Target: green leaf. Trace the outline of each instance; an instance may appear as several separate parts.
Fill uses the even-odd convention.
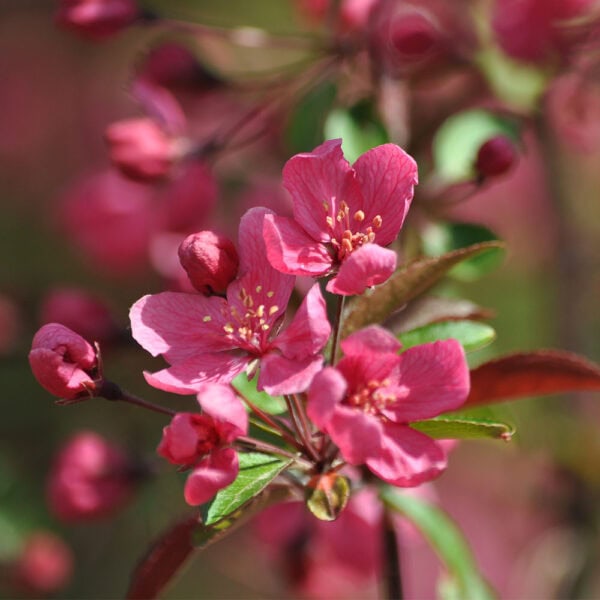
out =
[[[413,496],[404,495],[392,487],[384,486],[381,491],[381,499],[388,508],[403,515],[417,527],[430,544],[445,565],[456,585],[455,589],[459,592],[458,597],[470,600],[490,600],[494,598],[492,590],[479,571],[474,557],[467,542],[455,523],[440,509]]]
[[[472,179],[475,175],[474,166],[478,150],[482,144],[492,137],[499,135],[504,135],[518,140],[518,130],[514,122],[482,109],[474,109],[455,114],[448,118],[436,132],[433,143],[433,156],[437,175],[445,181],[454,182]]]
[[[331,472],[314,476],[307,484],[305,490],[305,498],[306,504],[312,514],[320,520],[327,521],[332,521],[338,518],[348,502],[350,495],[350,484],[346,477],[335,472]]]
[[[201,507],[203,522],[205,526],[211,526],[224,520],[247,503],[264,490],[267,485],[292,463],[292,459],[284,459],[267,454],[256,452],[239,454],[240,470],[237,478],[232,484],[218,493],[213,500]]]
[[[475,321],[463,320],[450,320],[430,324],[399,334],[398,337],[402,344],[404,349],[438,340],[457,339],[467,352],[479,349],[491,343],[495,339],[496,334],[493,328],[486,324]]]
[[[361,155],[368,150],[378,145],[388,142],[388,136],[382,124],[374,117],[372,107],[368,104],[363,102],[347,110],[338,108],[331,111],[325,120],[324,131],[326,139],[342,138],[342,149],[347,160],[352,163]]]
[[[286,405],[284,399],[280,396],[273,397],[263,391],[258,391],[256,387],[257,381],[256,377],[249,381],[246,373],[241,373],[232,382],[233,386],[239,391],[242,396],[246,398],[264,412],[275,415],[286,413]]]
[[[306,152],[312,150],[324,141],[324,126],[325,118],[331,109],[336,96],[336,87],[329,80],[309,92],[296,106],[290,118],[285,135],[289,150],[293,153]]]
[[[466,223],[445,223],[431,226],[425,232],[422,239],[424,251],[427,255],[434,256],[469,246],[476,243],[494,241],[498,239],[493,232],[482,226]],[[452,268],[448,273],[455,278],[464,281],[473,281],[495,268],[501,263],[504,253],[502,249],[495,249],[463,261]]]
[[[508,424],[487,420],[475,419],[437,418],[435,419],[414,422],[410,424],[411,427],[435,439],[477,439],[486,438],[501,439],[505,441],[509,441],[514,433],[514,428]]]
[[[441,256],[420,258],[397,270],[387,282],[370,290],[348,303],[344,315],[344,319],[342,339],[354,331],[373,323],[381,323],[393,313],[404,306],[408,302],[425,292],[438,282],[453,266],[467,259],[504,247],[503,243],[494,241],[476,244],[447,253]]]

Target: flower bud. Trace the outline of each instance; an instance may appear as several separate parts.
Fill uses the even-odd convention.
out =
[[[97,357],[94,348],[82,337],[73,331],[58,323],[51,323],[41,327],[35,335],[32,342],[32,348],[29,354],[29,362],[34,375],[42,387],[57,397],[70,400],[92,394],[96,387],[95,379],[97,366]]]
[[[438,47],[442,38],[441,33],[430,18],[423,13],[415,12],[404,15],[400,15],[390,24],[389,39],[391,48],[403,58],[417,60],[426,57]]]
[[[227,238],[211,231],[202,231],[189,236],[180,244],[178,252],[180,261],[195,289],[204,294],[221,294],[225,292],[229,283],[236,277],[239,265],[239,258],[233,243]]]
[[[109,37],[132,24],[140,15],[136,2],[132,0],[61,0],[56,17],[56,22],[63,27],[79,32],[88,37],[99,39]]]
[[[69,547],[58,537],[50,532],[39,531],[32,534],[26,541],[21,554],[12,566],[15,579],[14,583],[16,588],[36,597],[40,597],[56,593],[67,585],[72,575],[73,569],[73,556]]]
[[[91,432],[80,432],[66,443],[55,458],[47,483],[47,498],[52,512],[60,519],[67,522],[88,520],[106,516],[119,510],[131,496],[137,476],[131,460],[121,449],[111,444],[98,434]]]
[[[517,152],[513,143],[510,139],[504,136],[495,136],[487,141],[480,147],[476,158],[475,165],[478,175],[482,178],[492,177],[501,175],[507,172],[515,163],[517,159]]]
[[[134,180],[145,181],[159,179],[167,175],[176,157],[175,142],[156,122],[148,118],[142,118],[119,121],[109,126],[105,133],[105,139],[109,147],[110,158],[114,165],[118,168],[127,176]]]
[[[84,290],[64,287],[66,288],[56,288],[50,291],[43,300],[40,310],[40,319],[42,323],[59,323],[73,330],[87,339],[100,342],[108,341],[114,338],[118,332],[116,325],[107,306],[100,300]]]

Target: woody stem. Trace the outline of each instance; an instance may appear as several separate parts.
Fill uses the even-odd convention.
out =
[[[177,412],[172,410],[150,402],[121,389],[118,385],[105,379],[102,383],[100,388],[97,393],[98,396],[111,401],[119,401],[131,404],[159,413],[174,416]]]
[[[335,362],[336,364],[340,336],[342,324],[342,320],[345,296],[339,295],[337,298],[337,302],[335,318],[333,330],[333,335],[331,348],[330,363],[331,366],[335,366]]]
[[[236,442],[248,447],[251,449],[270,454],[274,454],[295,460],[293,461],[301,462],[307,467],[312,468],[313,464],[304,460],[299,456],[276,446],[250,437],[241,436],[236,439]]]
[[[297,433],[301,440],[305,450],[312,459],[316,462],[320,462],[320,456],[311,442],[310,427],[306,418],[303,408],[300,404],[298,398],[294,395],[284,395],[284,396],[292,422]]]

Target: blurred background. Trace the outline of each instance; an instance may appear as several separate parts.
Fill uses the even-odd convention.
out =
[[[238,218],[248,206],[264,204],[285,212],[287,199],[279,187],[281,167],[294,152],[308,150],[345,127],[330,117],[323,129],[322,106],[330,116],[369,99],[365,60],[386,64],[372,47],[368,58],[358,53],[336,70],[316,70],[321,83],[310,88],[311,40],[330,38],[325,2],[156,0],[143,5],[169,18],[219,27],[244,27],[235,38],[193,34],[176,27],[132,26],[98,41],[56,25],[58,0],[4,0],[0,5],[0,304],[0,594],[4,597],[118,598],[123,596],[131,569],[159,532],[186,512],[180,475],[153,455],[166,419],[157,414],[96,399],[63,409],[35,382],[26,359],[34,332],[46,321],[61,321],[89,339],[100,340],[107,376],[132,392],[175,408],[189,407],[188,399],[162,395],[145,384],[141,371],[159,366],[131,340],[128,331],[128,307],[142,295],[182,285],[175,252],[183,234],[215,225],[235,238]],[[461,1],[440,16],[436,2],[398,2],[394,5],[416,7],[446,33],[463,14],[472,15],[472,29],[452,64],[406,60],[380,78],[377,104],[386,134],[373,133],[373,145],[389,139],[407,147],[418,159],[421,182],[408,225],[418,232],[420,248],[443,252],[450,244],[444,221],[482,225],[508,243],[503,263],[476,278],[460,273],[436,293],[494,310],[495,343],[469,355],[473,365],[506,352],[550,347],[572,350],[600,362],[600,168],[600,83],[597,66],[569,56],[564,62],[502,43],[501,15],[519,2]],[[600,407],[597,393],[529,399],[488,409],[485,414],[513,423],[518,430],[512,442],[463,442],[453,451],[448,471],[427,492],[463,527],[484,572],[503,598],[574,598],[599,596]],[[246,139],[194,172],[183,171],[157,182],[127,180],[111,163],[104,134],[109,124],[154,111],[173,125],[176,110],[134,84],[160,76],[160,59],[148,66],[150,50],[168,42],[183,45],[205,68],[201,75],[169,83],[187,118],[183,127],[197,139],[248,123],[244,112],[300,73],[290,98],[251,124]],[[328,595],[268,553],[250,524],[198,556],[167,594],[169,598],[269,598]],[[113,513],[84,521],[52,504],[48,481],[57,474],[57,454],[80,431],[93,431],[128,455],[131,485]],[[422,540],[407,534],[401,548],[408,598],[433,597],[438,562]],[[474,155],[485,140],[510,129],[516,157],[506,172],[475,185]],[[66,544],[45,538],[35,572],[49,571],[49,582],[24,583],[26,567],[18,562],[39,532],[51,532]],[[530,9],[531,38],[556,41],[548,23],[567,23],[567,17]],[[270,48],[252,27],[301,41]],[[350,594],[376,594],[376,582],[367,578]],[[181,64],[184,74],[188,59],[164,59],[167,65]],[[406,234],[405,256],[411,257],[411,234]],[[489,235],[474,227],[468,235]],[[584,59],[598,56],[594,45]],[[332,80],[338,89],[328,96]]]

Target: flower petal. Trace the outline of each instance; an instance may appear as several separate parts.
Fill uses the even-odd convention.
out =
[[[327,425],[327,431],[340,450],[345,460],[349,463],[355,465],[365,463],[368,458],[376,455],[380,452],[383,429],[381,420],[366,413],[361,410],[342,405],[337,405],[332,416]]]
[[[326,305],[318,284],[314,284],[307,294],[288,327],[274,340],[274,346],[280,349],[283,355],[288,358],[298,358],[302,359],[320,352],[327,342],[331,332],[331,327],[327,318]]]
[[[216,353],[214,354],[199,354],[188,360],[154,373],[144,372],[144,376],[148,384],[158,389],[179,394],[195,394],[206,382],[228,383],[245,368],[251,359],[246,355],[237,355],[229,353]]]
[[[470,389],[470,376],[463,348],[458,341],[451,339],[417,346],[410,348],[400,355],[398,386],[402,390],[397,402],[387,407],[384,414],[396,422],[406,423],[417,420],[430,418],[445,412],[458,409],[464,402]]]
[[[363,222],[366,226],[370,225],[376,216],[380,216],[382,220],[381,228],[376,231],[376,243],[385,246],[389,244],[395,240],[404,221],[414,194],[414,185],[418,183],[417,166],[413,158],[396,145],[392,144],[384,144],[368,151],[359,158],[353,166],[364,198],[364,208],[365,218]]]
[[[382,479],[393,485],[405,487],[412,487],[437,477],[446,467],[446,456],[441,447],[432,439],[420,432],[414,431],[410,427],[387,422],[383,424],[382,444],[379,452],[367,458],[366,463],[370,470]]]
[[[237,477],[239,470],[239,460],[236,452],[231,447],[212,452],[207,458],[203,459],[188,477],[185,485],[184,496],[187,503],[193,506],[200,505],[212,499],[217,492],[231,484]]]
[[[342,262],[337,276],[329,281],[326,288],[329,292],[342,295],[360,295],[369,287],[385,282],[396,269],[397,257],[395,252],[373,243],[369,243],[352,252],[348,258]]]
[[[229,443],[239,436],[247,434],[248,428],[248,415],[240,398],[232,391],[231,387],[216,383],[205,383],[198,389],[197,399],[204,412],[211,417],[219,421],[232,425],[233,427],[227,431],[226,437],[225,441]]]
[[[382,327],[377,325],[372,325],[355,332],[345,338],[340,344],[343,351],[346,356],[363,354],[367,352],[388,353],[396,353],[401,348],[401,344],[394,335]]]
[[[173,418],[170,424],[163,428],[163,436],[156,452],[174,464],[182,465],[189,464],[197,458],[198,454],[198,434],[193,424],[194,415],[191,413],[177,413]]]
[[[292,195],[294,219],[315,241],[326,242],[330,240],[331,229],[327,223],[327,217],[331,217],[334,223],[342,200],[352,207],[361,208],[362,198],[354,173],[343,155],[341,148],[341,139],[326,141],[311,152],[294,155],[285,165],[283,171],[283,185]]]
[[[325,430],[339,402],[341,402],[345,395],[347,387],[346,381],[342,375],[337,369],[330,367],[326,367],[315,376],[312,382],[308,393],[307,414],[314,424],[321,430]]]
[[[319,276],[328,272],[332,266],[332,259],[323,243],[317,242],[304,232],[300,226],[291,218],[269,215],[265,218],[263,233],[267,250],[268,260],[273,267],[281,272],[298,275]]]
[[[161,354],[171,364],[183,361],[199,353],[208,352],[217,352],[235,348],[235,344],[222,334],[225,321],[222,313],[226,308],[225,299],[218,297],[206,297],[196,294],[164,292],[158,294],[144,296],[131,307],[130,316],[133,337],[140,345],[154,356]]]
[[[267,354],[262,358],[257,387],[260,390],[264,390],[271,395],[291,394],[305,391],[309,386],[315,374],[319,372],[322,366],[323,360],[322,355],[311,356],[301,359],[290,359],[273,352]]]

